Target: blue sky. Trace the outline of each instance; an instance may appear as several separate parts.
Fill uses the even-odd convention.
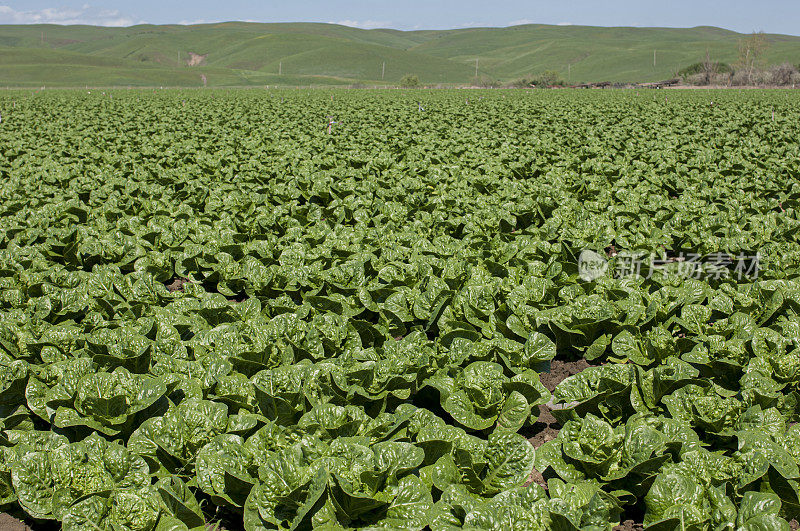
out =
[[[179,1],[149,0],[131,1],[0,0],[0,24],[50,23],[63,24],[81,23],[114,26],[123,26],[141,23],[193,23],[241,20],[264,22],[306,21],[339,23],[364,28],[387,27],[402,29],[429,29],[486,26],[504,26],[527,23],[572,24],[610,26],[653,26],[686,27],[701,25],[713,25],[744,32],[759,30],[774,33],[800,34],[800,6],[796,0],[727,1],[717,0],[666,0],[660,1],[636,0],[520,0],[493,2],[468,0],[454,1],[408,0],[402,1],[366,0],[342,1],[334,0],[249,2],[241,0],[214,1],[210,0]]]

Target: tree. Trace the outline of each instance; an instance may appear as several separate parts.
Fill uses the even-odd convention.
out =
[[[557,71],[549,70],[531,77],[523,77],[510,82],[509,86],[517,88],[543,87],[562,86],[564,85],[564,80],[562,79]]]
[[[764,64],[764,56],[769,47],[769,43],[764,32],[755,32],[747,38],[740,40],[739,47],[739,59],[736,66],[744,72],[747,78],[747,83],[752,84],[754,73],[758,71]]]
[[[707,71],[712,71],[716,74],[728,74],[733,71],[731,66],[723,62],[709,61],[708,55],[705,61],[694,63],[682,69],[680,69],[674,72],[674,77],[679,78],[677,77],[687,78],[697,76],[704,78]]]
[[[400,83],[402,87],[410,88],[419,87],[420,83],[418,76],[409,74],[407,74],[401,79]]]
[[[548,87],[549,86],[559,86],[564,84],[563,80],[558,72],[553,70],[549,70],[540,74],[533,79],[533,83],[538,86],[539,85]]]
[[[710,85],[718,69],[718,63],[711,60],[709,51],[707,48],[705,59],[702,64],[703,69],[704,83],[706,85]]]

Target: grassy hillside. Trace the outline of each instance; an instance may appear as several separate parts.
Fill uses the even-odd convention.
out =
[[[559,71],[566,80],[569,75],[573,81],[647,81],[671,77],[679,69],[701,60],[707,49],[715,60],[731,63],[738,59],[738,41],[746,36],[714,27],[700,27],[688,29],[656,28],[614,28],[526,25],[507,28],[473,29],[451,32],[416,46],[414,51],[473,65],[477,55],[486,74],[502,79],[515,78],[539,71],[552,70]],[[768,62],[800,62],[800,37],[769,35]]]
[[[467,83],[474,77],[476,58],[480,74],[503,82],[553,69],[572,82],[595,81],[650,81],[670,77],[679,69],[702,59],[708,49],[715,60],[735,62],[741,34],[709,26],[687,29],[653,28],[604,28],[596,27],[529,25],[506,28],[482,28],[442,31],[365,30],[336,25],[307,23],[261,24],[232,22],[197,26],[159,26],[143,25],[126,28],[106,28],[86,26],[0,26],[0,85],[19,86],[129,85],[200,86],[203,74],[211,85],[396,83],[406,74],[415,74],[425,83]],[[769,35],[768,62],[800,62],[800,36]],[[200,65],[189,66],[190,54],[204,56]]]

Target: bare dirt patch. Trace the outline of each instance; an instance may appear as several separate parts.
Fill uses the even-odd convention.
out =
[[[165,284],[165,286],[169,292],[173,293],[179,291],[184,291],[184,284],[190,283],[190,280],[187,278],[175,278]]]
[[[644,528],[643,524],[636,523],[632,520],[626,520],[619,525],[613,528],[614,531],[634,531],[643,530]]]
[[[532,446],[537,449],[546,443],[557,438],[561,426],[553,415],[548,405],[539,405],[539,416],[536,423],[520,432],[528,439]],[[550,372],[540,374],[540,382],[552,393],[559,383],[570,376],[581,372],[592,365],[584,359],[574,361],[552,360]],[[529,479],[529,483],[536,483],[547,489],[546,481],[541,472],[534,468]]]
[[[521,432],[536,449],[557,437],[561,426],[553,415],[548,405],[541,405],[538,421],[526,431]],[[550,392],[554,391],[557,385],[570,376],[577,374],[594,365],[583,359],[574,361],[552,360],[550,373],[540,373],[540,381]],[[640,531],[644,529],[641,512],[634,509],[624,515],[633,518],[625,520],[620,525],[613,527],[614,531]],[[528,483],[535,483],[547,489],[546,481],[541,472],[533,468]]]
[[[552,360],[551,365],[551,369],[549,373],[543,373],[539,374],[541,383],[552,393],[559,383],[568,377],[579,373],[593,365],[583,359],[575,361]]]
[[[541,405],[539,408],[540,415],[536,423],[526,430],[524,428],[521,433],[526,436],[533,447],[537,449],[547,442],[556,438],[561,427],[546,405]],[[546,489],[547,485],[546,481],[541,472],[534,468],[529,477],[528,484],[532,483],[536,483]]]
[[[538,448],[547,442],[556,438],[561,427],[557,420],[552,414],[550,410],[546,405],[539,406],[540,414],[537,422],[531,428],[535,433],[528,437],[529,442],[536,448]]]
[[[6,513],[2,513],[0,516],[0,531],[32,531],[32,528],[28,526],[21,521]]]
[[[200,55],[202,54],[197,54],[193,52],[189,52],[189,58],[186,62],[187,66],[193,67],[198,66],[204,65],[209,54]]]

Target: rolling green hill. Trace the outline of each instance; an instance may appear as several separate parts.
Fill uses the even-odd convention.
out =
[[[682,29],[528,25],[505,28],[480,28],[434,31],[365,30],[338,25],[307,23],[263,24],[232,22],[191,26],[159,26],[143,25],[126,28],[38,25],[0,26],[0,85],[19,86],[161,86],[200,86],[204,75],[209,85],[337,85],[358,82],[370,84],[396,84],[405,74],[414,74],[427,84],[462,84],[474,79],[476,59],[480,74],[503,82],[553,69],[574,83],[589,81],[651,81],[672,77],[677,70],[701,60],[708,49],[715,61],[735,62],[740,41],[745,35],[713,27]],[[800,63],[800,36],[770,35],[767,61]]]

